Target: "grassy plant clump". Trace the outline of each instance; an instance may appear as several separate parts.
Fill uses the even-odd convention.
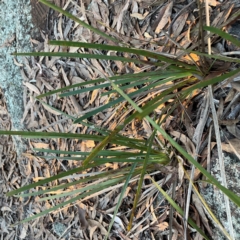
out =
[[[181,146],[165,131],[163,126],[173,112],[178,112],[179,118],[185,113],[183,109],[188,107],[195,97],[200,95],[206,86],[217,84],[239,73],[240,69],[219,72],[213,71],[214,64],[219,60],[240,63],[239,59],[228,58],[221,55],[209,55],[199,51],[179,49],[184,56],[188,55],[191,62],[168,57],[163,54],[143,49],[133,48],[113,37],[89,25],[62,9],[45,0],[39,1],[59,12],[104,38],[110,44],[101,44],[67,41],[49,41],[49,45],[55,45],[67,48],[74,47],[94,50],[98,50],[100,54],[73,52],[48,52],[14,53],[18,56],[42,56],[68,58],[76,58],[93,59],[109,61],[118,61],[124,63],[133,63],[140,67],[147,66],[147,70],[139,73],[127,73],[120,75],[110,76],[103,72],[99,72],[100,78],[68,86],[41,94],[36,97],[36,101],[72,120],[74,124],[80,124],[92,130],[90,134],[50,132],[38,132],[0,131],[0,134],[17,135],[28,138],[59,139],[77,139],[83,141],[93,141],[96,145],[91,152],[80,152],[45,149],[33,149],[37,152],[41,153],[49,162],[51,159],[80,161],[80,166],[11,191],[6,195],[10,196],[25,197],[39,196],[40,201],[48,201],[54,199],[63,199],[60,203],[51,208],[29,217],[20,222],[32,220],[58,209],[83,199],[88,198],[107,192],[115,187],[121,188],[121,194],[114,213],[115,217],[121,205],[127,187],[133,182],[138,182],[133,205],[129,219],[128,231],[131,229],[134,216],[137,210],[144,182],[147,178],[156,188],[151,194],[155,194],[159,190],[169,203],[181,216],[184,212],[170,196],[170,192],[163,190],[163,183],[157,184],[154,178],[155,174],[163,173],[167,176],[169,166],[178,164],[178,159],[183,158],[190,164],[196,167],[209,183],[214,185],[230,198],[239,207],[240,201],[238,196],[220,184],[194,157]],[[98,91],[108,99],[104,104],[81,115],[70,115],[63,111],[47,104],[45,100],[53,95],[62,99],[94,91]],[[117,121],[107,129],[92,123],[92,117],[111,108],[118,108]],[[129,137],[124,134],[124,130],[136,121],[147,125],[149,130],[142,138]],[[57,185],[46,185],[53,181],[59,181],[63,178],[83,172],[87,175],[83,177]],[[231,41],[235,44],[240,44],[231,36],[213,27],[206,27],[205,29]],[[118,169],[96,171],[108,163],[117,163]],[[192,219],[188,217],[188,223],[207,239],[206,235]],[[195,54],[206,61],[204,66],[194,61],[191,54]],[[119,53],[114,56],[104,54],[100,51],[113,51]],[[90,175],[91,169],[96,169],[94,174]],[[109,227],[109,232],[114,221],[113,219]]]

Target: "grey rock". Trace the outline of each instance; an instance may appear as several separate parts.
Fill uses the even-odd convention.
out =
[[[201,195],[203,196],[213,212],[218,219],[223,225],[229,234],[229,227],[227,223],[226,209],[225,205],[224,196],[218,189],[213,187],[213,185],[208,184],[206,188],[200,186]],[[240,194],[240,161],[235,155],[224,153],[224,159],[225,169],[228,187],[233,192],[238,195]],[[235,204],[230,201],[230,205],[232,217],[235,239],[240,239],[240,210]],[[220,183],[222,182],[221,177],[217,156],[217,154],[213,154],[211,161],[211,175],[215,177]],[[213,226],[213,234],[212,239],[217,240],[223,240],[227,239],[219,229],[215,226]]]
[[[26,0],[21,0],[17,1],[13,0],[7,1],[0,1],[0,65],[0,86],[4,93],[7,105],[8,111],[11,117],[12,126],[12,130],[24,130],[24,125],[20,122],[23,115],[23,90],[22,77],[20,71],[20,67],[14,63],[14,58],[11,54],[15,52],[29,52],[33,49],[30,48],[30,39],[32,35],[36,35],[38,31],[32,22],[32,5],[34,1]],[[16,136],[14,140],[18,156],[21,156],[21,153],[25,151],[26,147],[25,140],[20,137]],[[22,57],[15,57],[18,63],[22,63]]]

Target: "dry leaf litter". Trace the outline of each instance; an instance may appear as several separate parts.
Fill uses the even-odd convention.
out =
[[[1,213],[0,218],[2,239],[103,239],[106,233],[119,197],[122,184],[103,190],[97,195],[85,199],[29,223],[14,227],[10,225],[32,214],[38,213],[67,199],[60,199],[43,202],[30,198],[19,200],[15,198],[6,198],[5,193],[11,189],[19,188],[32,181],[37,181],[80,165],[79,161],[45,160],[42,156],[33,154],[32,148],[41,148],[57,150],[90,151],[96,146],[94,141],[81,141],[76,139],[28,140],[29,148],[21,160],[17,159],[10,138],[1,137]],[[196,2],[178,1],[131,1],[104,1],[98,0],[84,1],[64,0],[56,3],[89,24],[136,48],[145,48],[174,58],[178,57],[188,62],[190,58],[184,55],[176,46],[184,48],[195,48],[198,43],[198,32],[195,27],[199,24]],[[60,98],[56,95],[42,99],[47,105],[41,104],[34,98],[40,94],[72,84],[83,82],[100,77],[102,72],[109,76],[132,72],[150,71],[151,67],[142,67],[133,63],[126,63],[98,60],[39,57],[35,58],[25,58],[25,66],[21,69],[24,87],[24,106],[25,110],[22,120],[28,130],[35,131],[82,133],[96,134],[92,129],[80,124],[72,125],[73,121],[60,113],[56,109],[75,117],[106,104],[109,99],[101,94],[108,89],[84,93],[67,98]],[[146,178],[143,186],[142,193],[133,227],[130,232],[125,232],[137,183],[134,179],[126,190],[122,204],[109,239],[165,239],[169,234],[169,222],[170,206]],[[80,41],[95,43],[107,43],[105,40],[62,15],[51,12],[46,17],[49,21],[47,26],[42,26],[41,36],[30,41],[36,51],[55,52],[62,51],[86,53],[86,49],[73,47],[67,48],[47,45],[49,39]],[[219,123],[222,129],[224,151],[239,155],[239,140],[240,136],[239,123],[239,77],[228,80],[215,88],[215,94],[218,110]],[[194,101],[190,103],[186,101],[168,117],[163,127],[186,148],[188,153],[193,154],[195,149],[194,134],[199,126],[199,119],[207,103],[205,92],[196,91]],[[170,194],[175,191],[175,198],[180,206],[184,208],[186,193],[184,174],[180,165],[176,163],[164,169],[157,169],[151,174],[159,184]],[[91,121],[97,126],[112,129],[126,116],[132,112],[130,108],[122,114],[122,110],[126,106],[125,102],[114,109],[108,109],[93,117]],[[213,26],[221,27],[232,21],[231,14],[238,10],[238,4],[233,5],[230,0],[225,4],[212,0],[211,5],[211,21]],[[212,230],[206,218],[206,212],[201,208],[197,198],[193,195],[190,215],[208,235],[212,236]],[[135,121],[125,128],[122,134],[131,137],[138,138],[149,137],[153,131],[146,121]],[[208,142],[209,127],[207,127],[201,137],[202,143],[199,160],[204,167],[208,167],[208,155],[215,144],[214,137]],[[177,212],[172,212],[172,239],[183,239],[183,220]],[[88,171],[51,183],[52,186],[93,174],[103,169],[89,169]],[[1,116],[1,128],[10,129],[10,123],[6,108],[1,98],[0,112]],[[166,85],[147,94],[138,96],[136,101],[139,105],[170,86]],[[226,42],[214,40],[213,51],[220,52],[228,52]],[[202,239],[190,227],[187,239]],[[109,163],[102,167],[105,169],[116,169],[121,165]],[[207,111],[206,117],[207,126],[211,125],[211,116]],[[200,180],[201,174],[196,170],[194,180]],[[184,166],[188,167],[188,162],[178,156]],[[69,189],[69,191],[86,186],[83,184]],[[199,62],[198,56],[192,55],[193,60]],[[96,50],[88,50],[89,53],[101,53]],[[160,106],[155,113],[160,114]],[[176,155],[173,150],[171,156]],[[240,168],[236,162],[236,168]],[[106,54],[117,54],[110,52]],[[170,40],[166,34],[170,35]]]

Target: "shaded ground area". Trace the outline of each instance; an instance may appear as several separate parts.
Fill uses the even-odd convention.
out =
[[[41,156],[33,154],[32,148],[45,148],[80,151],[90,151],[96,146],[93,141],[67,140],[61,139],[36,141],[28,140],[28,150],[21,158],[17,158],[11,138],[1,137],[1,198],[1,237],[5,239],[103,239],[115,207],[120,193],[120,188],[107,189],[99,195],[76,204],[86,210],[89,227],[85,232],[80,226],[81,219],[77,206],[73,205],[31,222],[14,227],[10,225],[24,218],[56,205],[62,200],[42,202],[38,202],[34,198],[24,199],[20,202],[18,198],[6,198],[4,194],[11,189],[18,188],[30,182],[54,175],[59,172],[79,165],[79,161],[59,161],[55,159],[50,163]],[[132,46],[145,48],[158,52],[164,52],[172,56],[179,53],[179,49],[175,48],[171,42],[169,48],[165,48],[166,38],[161,30],[172,32],[172,36],[182,47],[187,48],[197,43],[199,34],[193,30],[190,40],[188,34],[191,27],[197,25],[198,14],[194,10],[198,6],[194,3],[188,7],[188,1],[177,1],[163,5],[155,2],[133,1],[113,1],[108,5],[102,1],[81,2],[75,1],[54,1],[60,5],[90,24],[112,34],[120,40],[127,42]],[[21,67],[21,73],[24,84],[23,97],[24,112],[21,121],[28,130],[41,131],[54,131],[78,133],[91,133],[92,130],[80,124],[73,125],[72,120],[62,116],[52,109],[35,102],[34,98],[41,93],[72,84],[86,81],[99,77],[99,71],[107,72],[109,76],[129,72],[139,72],[148,70],[132,63],[128,64],[81,59],[69,59],[41,57],[37,58],[22,59],[26,68]],[[115,225],[110,239],[164,239],[169,235],[168,222],[169,205],[156,190],[146,181],[133,229],[127,234],[125,230],[133,200],[136,184],[132,183],[127,190],[120,213],[120,220],[123,226]],[[35,1],[31,0],[33,21],[41,31],[27,42],[37,51],[51,51],[88,52],[84,49],[62,49],[56,46],[47,46],[48,39],[53,39],[83,41],[99,43],[104,43],[103,39],[63,16],[55,14]],[[48,104],[62,110],[70,115],[77,115],[82,114],[105,103],[106,98],[100,97],[100,93],[94,92],[62,100],[58,98],[52,97],[45,99]],[[196,125],[197,118],[193,117],[189,123],[186,115],[184,115],[185,132],[177,127],[182,124],[177,118],[171,116],[165,128],[175,136],[180,138],[176,131],[187,135],[191,142]],[[234,10],[230,2],[221,5],[219,1],[212,1],[218,4],[212,6],[213,11],[211,19],[218,26],[222,26],[230,17]],[[117,124],[122,115],[116,113],[115,109],[110,109],[94,117],[93,121],[96,125],[110,129]],[[146,124],[139,125],[136,120],[132,125],[125,129],[124,135],[141,138],[148,136],[150,129]],[[211,228],[204,220],[205,214],[193,206],[191,216],[201,223],[201,227],[213,238]],[[1,128],[10,129],[10,122],[3,96],[1,94]],[[183,232],[182,219],[175,213],[174,218],[174,239],[181,239]],[[169,187],[179,169],[175,166],[167,168],[168,181],[165,187]],[[179,190],[176,197],[184,208],[184,179],[180,179]],[[233,94],[226,99],[225,108],[230,100],[231,103],[238,91],[236,86]],[[156,172],[156,178],[159,182],[164,181],[166,176]],[[205,150],[202,156],[201,163],[206,165],[207,155]],[[79,175],[61,180],[70,182],[81,177]],[[199,236],[189,229],[192,239],[198,239]],[[106,166],[110,170],[119,166],[110,164]],[[239,139],[238,135],[232,131],[232,139]],[[225,130],[231,131],[223,124]],[[230,94],[227,87],[225,93]],[[9,49],[9,53],[14,50]]]

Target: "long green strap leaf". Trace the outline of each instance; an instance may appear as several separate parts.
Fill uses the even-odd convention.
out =
[[[139,60],[140,59],[121,57],[117,56],[113,56],[94,54],[77,53],[59,52],[31,52],[29,53],[12,53],[12,55],[19,56],[38,56],[53,57],[57,57],[76,58],[97,59],[110,60],[133,63],[140,64],[150,65],[157,66],[162,66],[162,63],[158,62]]]
[[[128,185],[131,178],[133,174],[136,167],[136,163],[134,164],[133,164],[128,175],[120,194],[119,199],[117,204],[111,221],[108,228],[108,232],[104,239],[105,240],[107,240],[109,234],[114,223],[115,218],[118,212],[120,206],[122,202],[123,197]]]
[[[52,181],[54,181],[61,178],[66,177],[73,174],[86,170],[88,168],[92,168],[98,166],[98,164],[94,163],[96,164],[88,164],[90,165],[86,168],[87,167],[79,167],[69,170],[65,172],[62,172],[55,176],[50,177],[46,179],[41,180],[37,182],[24,186],[18,189],[13,190],[5,194],[8,196],[12,196],[21,193],[19,192],[23,192],[29,190],[38,186],[43,186],[48,183]],[[59,187],[61,187],[60,185]]]
[[[240,207],[240,197],[228,189],[223,186],[204,168],[190,155],[174,140],[154,121],[148,116],[144,117],[162,136],[171,143],[172,146],[176,149],[192,164],[198,169],[199,169],[202,174],[208,179],[225,194],[239,207]],[[142,113],[144,111],[139,107],[137,106],[135,102],[131,100],[128,95],[123,92],[119,87],[112,82],[111,83],[116,91],[124,97],[138,112]],[[239,72],[240,72],[240,69],[239,69],[229,73],[228,76],[232,76]],[[204,83],[208,81],[204,81],[203,80],[203,85]]]
[[[127,175],[129,173],[130,167],[127,167],[123,169],[108,170],[110,171],[100,173],[93,176],[90,176],[86,178],[84,178],[63,184],[48,188],[44,190],[39,190],[36,192],[25,193],[17,195],[15,196],[18,197],[24,197],[35,196],[45,194],[47,194],[51,192],[55,192],[60,190],[61,189],[66,189],[72,186],[76,186],[76,185],[85,183],[97,180],[105,177],[112,178],[123,175]],[[51,181],[53,181],[53,177],[58,177],[59,180],[61,173],[57,175],[49,178],[46,178],[44,182],[44,180],[42,180],[41,184],[36,185],[36,183],[32,183],[32,184],[26,186],[30,188],[26,189],[25,190],[25,186],[21,188],[17,189],[18,193],[28,190],[37,186],[39,186],[45,182],[45,184]],[[99,164],[90,164],[88,167],[90,168],[99,166]],[[139,168],[133,173],[136,175],[140,173],[141,168],[137,167]],[[82,167],[81,168],[79,171],[83,171],[87,169],[86,168]]]
[[[150,159],[150,153],[152,146],[154,138],[156,134],[156,131],[154,131],[151,135],[149,140],[148,147],[148,149],[145,158],[143,162],[143,167],[141,172],[140,177],[138,184],[137,191],[134,199],[133,206],[131,212],[129,223],[127,228],[129,232],[132,227],[132,225],[136,209],[137,209],[137,205],[141,194],[143,181],[145,176],[148,163]]]
[[[96,189],[94,189],[90,191],[77,196],[70,199],[66,201],[54,206],[54,207],[47,209],[37,214],[27,218],[21,221],[14,224],[13,226],[15,226],[21,223],[27,222],[33,220],[37,218],[45,215],[53,211],[57,210],[61,207],[63,207],[69,204],[73,203],[90,195],[95,193],[96,191]],[[99,187],[97,191],[103,190],[110,186],[112,186],[112,182],[111,184],[106,184],[105,186]],[[118,182],[118,178],[116,181],[116,185]]]
[[[178,94],[184,94],[188,93],[189,94],[196,89],[200,89],[209,85],[212,84],[218,83],[226,79],[235,75],[240,72],[240,69],[236,69],[238,70],[235,70],[217,77],[214,77],[211,79],[201,81],[189,87],[183,91]],[[154,110],[160,103],[156,101],[156,99],[160,99],[162,95],[162,97],[166,95],[166,93],[169,93],[169,90],[166,90],[165,92],[161,94],[157,97],[152,100],[148,103],[147,103],[142,111],[142,112],[135,113],[130,117],[134,118],[133,117],[141,118],[141,119],[146,116]],[[181,87],[181,85],[183,84],[179,83],[179,87]]]
[[[86,48],[99,49],[103,50],[112,51],[125,52],[140,55],[138,56],[143,56],[156,59],[164,62],[185,67],[189,69],[196,70],[196,67],[183,62],[176,59],[170,58],[154,52],[152,52],[145,50],[133,48],[122,47],[103,44],[87,43],[82,42],[62,41],[49,41],[50,46],[51,45],[70,46],[77,47],[82,48],[80,47]],[[172,66],[168,67],[171,68],[171,67]]]
[[[170,70],[172,71],[165,71],[159,70],[161,71],[146,72],[142,73],[126,74],[125,75],[109,77],[112,80],[117,82],[117,84],[121,84],[123,80],[124,81],[127,80],[131,81],[133,79],[137,79],[147,77],[154,76],[158,75],[164,78],[171,76],[173,74],[177,74],[183,72],[183,70],[179,71],[175,70],[176,71]],[[75,84],[64,87],[60,89],[53,90],[46,93],[40,95],[36,97],[37,99],[52,95],[57,93],[66,91],[72,89],[72,88],[83,87],[86,85],[89,85],[97,83],[101,83],[106,82],[106,79],[104,78],[99,78],[94,80],[93,80]]]

